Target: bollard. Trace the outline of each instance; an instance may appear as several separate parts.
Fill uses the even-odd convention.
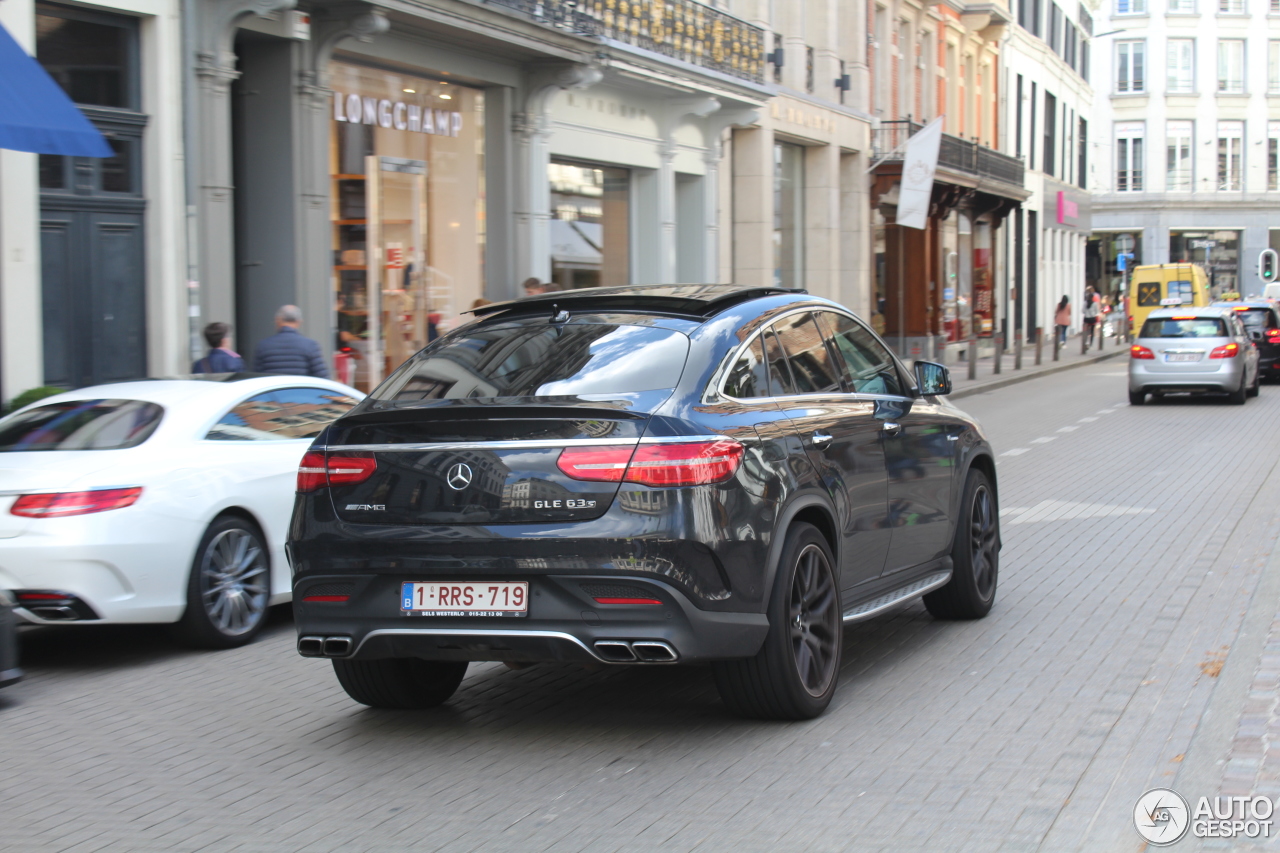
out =
[[[1003,339],[1001,335],[994,335],[993,340],[995,346],[994,359],[994,374],[1000,374],[1002,371]]]
[[[976,339],[971,337],[969,341],[969,345],[967,357],[968,363],[968,379],[976,379],[976,374],[977,348]]]
[[[1099,327],[1098,329],[1099,333],[1098,338],[1098,349],[1100,354],[1104,348],[1105,338],[1105,317],[1100,317]]]
[[[1053,354],[1053,361],[1056,362],[1060,360],[1060,351],[1062,343],[1061,337],[1055,324]]]
[[[1086,354],[1088,345],[1089,345],[1092,335],[1086,333],[1085,329],[1088,329],[1088,324],[1084,324],[1084,328],[1081,333],[1081,355]]]
[[[1043,327],[1036,327],[1035,332],[1035,365],[1039,367],[1042,363],[1043,335]]]
[[[1020,330],[1015,336],[1014,370],[1022,370],[1023,346],[1023,339]]]

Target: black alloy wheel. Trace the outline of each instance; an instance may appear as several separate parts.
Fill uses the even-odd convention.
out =
[[[197,647],[219,649],[244,645],[256,637],[266,620],[270,586],[270,564],[264,537],[256,526],[242,518],[227,516],[214,521],[206,531],[197,549],[188,582],[186,610],[174,628],[181,639]]]
[[[953,564],[952,578],[946,585],[924,596],[924,604],[934,617],[944,619],[975,619],[987,615],[993,604],[998,580],[1000,540],[998,506],[994,492],[985,474],[972,468],[966,478],[960,517],[957,523],[951,555]]]
[[[775,576],[768,611],[770,628],[761,649],[753,658],[713,662],[713,671],[721,698],[733,713],[746,717],[775,720],[802,720],[819,716],[829,704],[837,686],[842,649],[842,616],[833,559],[828,541],[815,527],[806,523],[795,523],[788,532]]]

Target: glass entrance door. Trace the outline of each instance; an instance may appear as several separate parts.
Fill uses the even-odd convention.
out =
[[[368,384],[362,390],[372,389],[388,374],[427,343],[434,324],[431,318],[433,303],[443,296],[439,293],[431,294],[424,261],[427,232],[426,184],[426,161],[402,158],[369,156],[366,161],[366,208],[368,212],[368,243],[372,253],[366,271],[368,313],[366,375],[356,377]]]

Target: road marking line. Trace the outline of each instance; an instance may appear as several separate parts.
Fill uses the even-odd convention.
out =
[[[1033,444],[1041,444],[1048,443],[1056,439],[1056,437],[1039,437],[1030,441]]]
[[[1104,409],[1098,410],[1097,414],[1107,414],[1111,413],[1116,410],[1112,408],[1107,408],[1109,409]]]
[[[1066,433],[1072,432],[1080,428],[1074,425],[1071,425],[1058,428],[1057,432]]]
[[[1089,416],[1085,417],[1079,418],[1079,422],[1089,423],[1091,422],[1095,422],[1099,419],[1094,416]]]
[[[998,455],[1002,456],[1016,456],[1021,455],[1029,451],[1029,448],[1013,448]]]

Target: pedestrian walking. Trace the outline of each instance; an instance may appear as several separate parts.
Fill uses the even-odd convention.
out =
[[[1067,333],[1071,319],[1071,313],[1068,296],[1064,294],[1056,309],[1054,320],[1057,339],[1060,346],[1065,346],[1067,338]]]
[[[1093,338],[1098,319],[1100,308],[1099,298],[1091,285],[1086,287],[1084,298],[1084,304],[1082,309],[1083,333],[1085,340],[1084,352],[1088,350],[1093,343]]]
[[[296,305],[284,305],[275,314],[276,334],[261,341],[255,349],[253,365],[255,372],[272,374],[303,375],[327,379],[329,374],[318,343],[302,335],[298,330],[301,323],[301,311]]]
[[[192,374],[208,374],[231,373],[243,371],[245,366],[242,357],[231,349],[230,328],[228,324],[221,322],[212,322],[205,327],[202,334],[211,349],[206,356],[193,362]]]

